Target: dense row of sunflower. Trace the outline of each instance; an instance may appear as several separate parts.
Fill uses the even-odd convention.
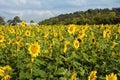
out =
[[[120,30],[120,25],[73,25],[75,24],[67,25],[32,25],[26,26],[24,22],[21,23],[23,24],[16,26],[0,26],[0,79],[5,80],[25,80],[29,79],[34,80],[116,80],[120,79],[120,66],[119,68],[120,62]],[[7,68],[3,68],[7,66]]]

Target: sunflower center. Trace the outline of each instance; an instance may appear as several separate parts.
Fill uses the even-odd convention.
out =
[[[77,46],[79,46],[77,42],[76,41],[75,46],[79,47]]]
[[[114,80],[114,78],[112,77],[110,77],[109,80]]]
[[[32,53],[36,53],[38,51],[38,47],[34,45],[31,47],[31,49]]]
[[[73,31],[73,27],[72,28],[71,26],[70,31]]]
[[[90,80],[94,79],[94,77],[96,76],[92,75],[90,76]]]
[[[95,41],[95,39],[92,39],[93,44]]]
[[[111,31],[107,31],[107,34],[111,33],[109,32]]]
[[[82,40],[80,39],[77,39],[81,44]]]

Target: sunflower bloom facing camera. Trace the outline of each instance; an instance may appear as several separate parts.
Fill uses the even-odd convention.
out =
[[[70,34],[74,34],[75,32],[76,26],[73,24],[71,24],[68,28],[68,33]]]
[[[38,54],[40,51],[40,45],[37,44],[39,43],[33,43],[35,44],[31,44],[28,49],[29,51],[29,55],[30,53],[31,57],[35,57],[34,58],[38,56]]]
[[[80,44],[79,45],[79,41],[78,40],[74,40],[73,44],[75,49],[78,49]]]

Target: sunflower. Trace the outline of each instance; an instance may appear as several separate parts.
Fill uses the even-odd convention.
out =
[[[67,45],[64,45],[63,50],[64,53],[66,53],[67,49]]]
[[[20,42],[24,39],[22,38],[17,38],[16,40],[16,44],[20,44]]]
[[[92,37],[91,39],[91,43],[94,44],[95,44],[96,40],[95,41],[95,37]]]
[[[56,32],[54,32],[54,37],[57,37],[58,35],[58,33]]]
[[[70,34],[74,34],[76,28],[75,25],[71,24],[68,28],[68,33]]]
[[[5,71],[9,71],[13,69],[8,65],[4,66],[3,69]]]
[[[52,40],[52,44],[55,45],[57,41],[54,37]]]
[[[25,21],[22,21],[21,23],[21,27],[22,25],[23,27],[27,25],[26,24]]]
[[[82,25],[82,30],[86,31],[89,27],[89,25],[87,24],[83,26]]]
[[[2,35],[0,35],[0,42],[3,42],[4,40],[4,36]]]
[[[85,31],[83,30],[79,32],[78,36],[79,38],[83,38],[85,35]]]
[[[10,75],[6,75],[0,80],[10,80],[11,76]]]
[[[30,36],[30,34],[31,34],[29,30],[26,30],[25,33],[26,36]]]
[[[70,79],[68,80],[75,80],[77,75],[77,73],[75,72],[73,72]]]
[[[11,42],[11,40],[9,39],[5,41],[7,42],[5,43],[10,44]]]
[[[113,42],[113,43],[112,48],[113,48],[119,44],[115,42]]]
[[[67,47],[70,43],[70,41],[66,40],[64,43],[63,52],[66,53],[67,49]]]
[[[5,73],[2,67],[0,67],[0,77],[4,76]]]
[[[105,37],[110,38],[111,30],[107,29],[103,31],[103,38],[107,38]]]
[[[112,52],[111,55],[111,57],[119,54],[116,52]]]
[[[15,33],[15,31],[13,27],[12,26],[9,30],[10,33]]]
[[[28,49],[29,51],[29,55],[30,53],[31,57],[37,57],[39,52],[40,52],[40,45],[37,44],[39,43],[33,43],[35,44],[31,44]]]
[[[103,38],[106,38],[106,31],[104,29],[103,34]]]
[[[106,80],[118,80],[117,77],[117,75],[113,73],[112,73],[108,75],[106,75]]]
[[[88,76],[88,80],[96,80],[97,76],[96,75],[97,71],[92,71],[90,74],[90,76]]]
[[[80,45],[78,40],[74,40],[74,44],[73,42],[74,46],[74,48],[77,49],[79,48],[79,44]]]
[[[45,32],[44,35],[45,38],[47,38],[49,34],[49,32]]]

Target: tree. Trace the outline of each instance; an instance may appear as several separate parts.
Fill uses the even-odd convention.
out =
[[[109,15],[110,18],[116,18],[116,12],[110,12]]]
[[[12,24],[12,20],[10,19],[8,20],[7,21],[8,26],[9,25]]]
[[[33,19],[32,21],[31,19],[30,23],[34,23]]]
[[[0,25],[4,25],[5,23],[4,18],[0,16]]]
[[[19,16],[15,16],[13,20],[12,21],[12,25],[18,25],[16,24],[22,21]]]

